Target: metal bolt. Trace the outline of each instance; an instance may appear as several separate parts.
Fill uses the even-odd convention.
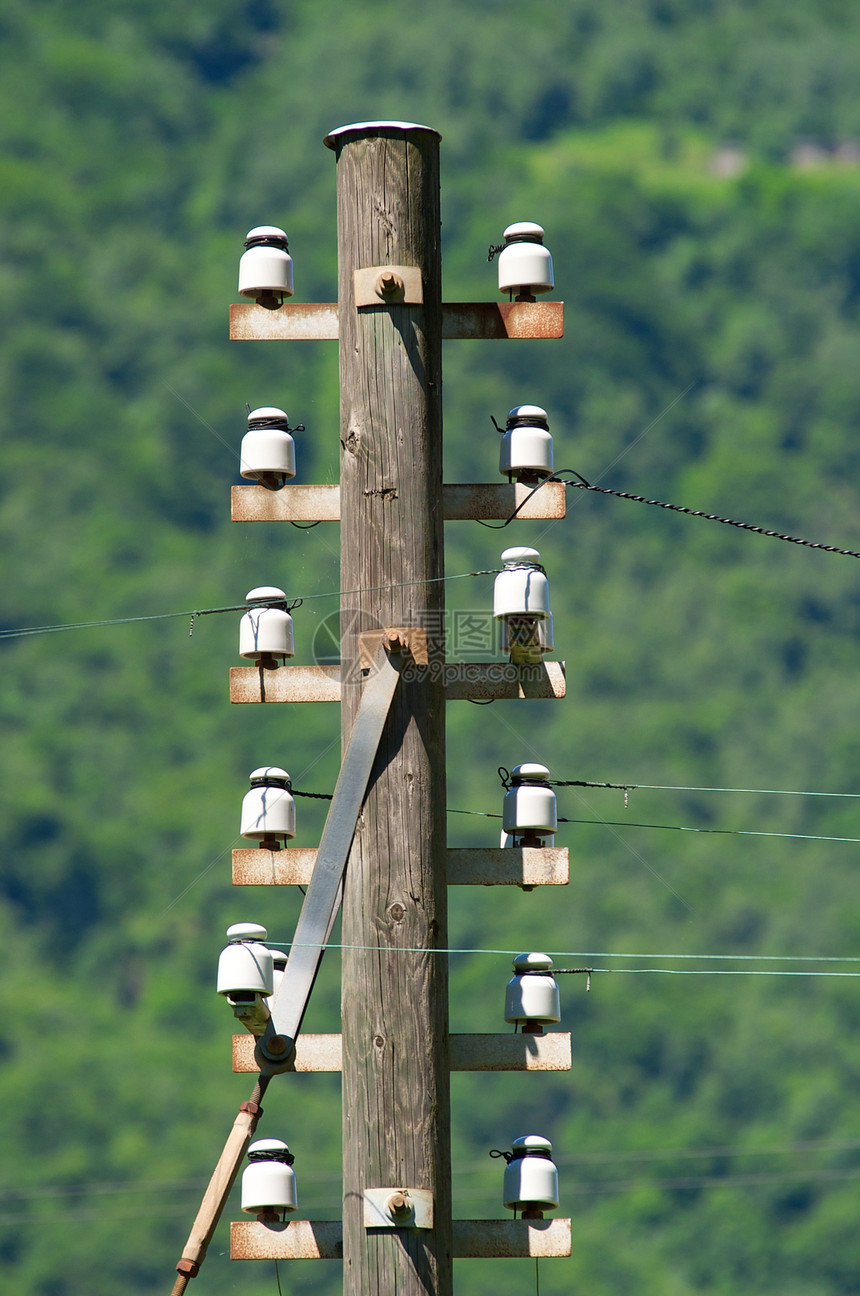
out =
[[[410,1214],[412,1209],[410,1200],[407,1194],[400,1192],[396,1192],[389,1197],[386,1203],[386,1207],[389,1213],[394,1217],[402,1216]]]
[[[376,284],[376,290],[379,295],[383,297],[390,297],[395,295],[404,291],[404,282],[400,276],[393,272],[389,271],[383,273],[378,276]]]
[[[286,1052],[288,1040],[284,1035],[275,1034],[265,1043],[266,1051],[277,1056]]]
[[[387,632],[385,639],[388,651],[393,652],[398,652],[406,647],[406,642],[397,631]]]

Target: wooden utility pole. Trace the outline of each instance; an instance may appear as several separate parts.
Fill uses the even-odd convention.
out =
[[[341,588],[364,592],[345,596],[342,608],[342,734],[347,740],[362,687],[359,634],[389,627],[416,627],[427,635],[430,665],[400,683],[381,745],[346,871],[343,905],[343,992],[344,1296],[448,1296],[452,1292],[447,957],[431,951],[447,946],[444,641],[441,358],[441,279],[438,133],[422,126],[367,124],[337,131],[325,141],[337,152],[341,423]],[[363,1193],[372,1188],[421,1189],[433,1194],[433,1229],[365,1228]],[[379,267],[379,304],[356,309],[354,271]],[[398,297],[416,295],[399,289],[397,267],[419,268],[421,304],[398,304]]]
[[[325,140],[337,155],[339,280],[338,303],[231,306],[232,340],[340,340],[341,484],[337,486],[290,485],[280,492],[247,485],[232,487],[232,515],[235,522],[341,521],[342,664],[233,667],[229,692],[233,703],[342,702],[343,762],[319,849],[243,849],[232,852],[234,885],[308,886],[289,959],[261,1038],[234,1038],[234,1071],[262,1071],[250,1103],[228,1139],[178,1265],[173,1296],[180,1296],[200,1267],[260,1111],[259,1100],[273,1075],[289,1071],[343,1071],[343,1222],[277,1221],[267,1214],[230,1226],[233,1259],[343,1259],[345,1296],[452,1296],[452,1253],[459,1258],[570,1255],[570,1219],[452,1220],[450,1176],[450,1070],[568,1070],[571,1036],[459,1035],[448,1041],[447,885],[558,886],[569,881],[568,851],[545,847],[450,849],[446,842],[445,701],[565,697],[564,664],[450,663],[445,656],[443,520],[557,518],[565,516],[564,484],[480,483],[442,484],[441,338],[559,338],[563,332],[563,304],[528,301],[441,303],[439,135],[429,127],[380,121],[341,127]],[[343,888],[342,1036],[300,1036],[304,1013]]]

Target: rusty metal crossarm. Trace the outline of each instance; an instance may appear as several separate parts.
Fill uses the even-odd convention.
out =
[[[563,337],[564,303],[555,301],[510,302],[441,303],[441,337],[448,339],[556,339]],[[275,310],[248,303],[230,305],[229,335],[231,340],[243,341],[278,340],[337,340],[339,336],[339,312],[337,303],[287,303]]]
[[[270,1021],[255,1050],[263,1077],[289,1069],[291,1057],[324,950],[339,910],[344,870],[379,744],[405,659],[398,639],[383,637],[374,655],[372,672],[365,685],[319,845],[315,866],[296,928],[285,972],[272,1002]]]

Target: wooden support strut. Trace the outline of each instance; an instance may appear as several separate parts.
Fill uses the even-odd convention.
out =
[[[260,1101],[273,1074],[290,1069],[290,1060],[320,962],[340,904],[343,871],[372,768],[403,663],[405,645],[395,632],[381,636],[374,656],[369,677],[362,691],[318,852],[315,868],[296,928],[293,951],[273,1002],[265,1033],[256,1045],[256,1058],[261,1074],[250,1101],[242,1104],[212,1176],[179,1262],[171,1296],[182,1296],[190,1278],[197,1275],[261,1113]]]

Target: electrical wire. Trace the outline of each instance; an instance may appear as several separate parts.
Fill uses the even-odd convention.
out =
[[[193,610],[107,619],[76,623],[64,623],[53,625],[0,630],[0,640],[4,640],[79,629],[96,628],[185,617],[197,618],[203,616],[248,610],[248,602],[237,605],[209,609]],[[420,585],[426,585],[488,575],[498,575],[501,569],[485,569],[476,571],[347,590],[335,590],[299,596],[299,602],[331,598],[340,598],[376,592],[381,592]],[[293,606],[297,605],[295,600],[290,600]]]
[[[634,967],[630,968],[595,968],[577,970],[594,974],[663,974],[683,976],[693,975],[810,977],[839,978],[860,978],[860,971],[842,971],[795,969],[708,969]],[[488,955],[514,957],[522,951],[485,948],[453,947],[394,947],[328,942],[326,948],[391,954],[405,954]],[[619,957],[666,958],[731,958],[735,956],[643,955],[639,956],[607,954],[592,956],[612,958]],[[852,962],[859,961],[851,957],[841,958],[828,956],[819,960],[809,956],[785,956],[784,961],[811,961]],[[301,943],[267,939],[267,945],[288,948],[305,946]],[[589,957],[569,951],[546,951],[553,957],[563,958]],[[780,956],[760,956],[764,959],[778,960]],[[318,942],[308,943],[307,948],[318,948]],[[749,959],[757,956],[737,956],[739,960],[745,957]]]
[[[743,830],[643,823],[620,821],[594,820],[570,818],[565,819],[559,818],[559,822],[579,824],[651,829],[696,833],[726,835],[738,835],[812,841],[820,841],[840,843],[859,843],[860,838],[811,834],[801,834],[759,830]]]
[[[558,816],[558,823],[565,823],[612,827],[635,827],[647,829],[659,829],[671,831],[728,835],[748,835],[796,840],[823,841],[841,843],[860,843],[860,838],[821,835],[786,833],[772,831],[750,830],[739,830],[724,828],[709,828],[673,825],[641,823],[629,821],[608,821],[604,819],[591,820]],[[501,813],[484,812],[447,808],[446,813],[500,819],[504,818]]]
[[[564,781],[551,780],[552,786],[568,786],[617,789],[626,791],[641,790],[666,790],[705,793],[725,793],[835,798],[860,799],[860,793],[779,789],[723,787],[704,787],[675,785],[622,784],[576,780]]]
[[[573,469],[561,469],[547,476],[529,492],[508,517],[502,523],[494,523],[475,518],[479,525],[491,529],[504,529],[511,523],[539,490],[548,483],[561,482],[568,488],[594,492],[665,509],[693,517],[697,517],[801,546],[841,555],[860,558],[860,552],[823,544],[711,513],[593,484]],[[575,477],[574,481],[565,481],[564,477]]]
[[[567,469],[554,474],[552,480],[560,480],[567,475],[571,475],[578,480],[565,483],[571,488],[589,491],[658,507],[690,516],[701,518],[790,543],[835,554],[860,558],[860,552],[823,544],[711,513],[661,501],[630,493],[591,484],[575,470]]]
[[[860,799],[860,793],[753,788],[688,786],[684,785],[653,785],[638,783],[622,783],[602,781],[551,779],[541,780],[551,787],[576,787],[620,790],[627,792],[638,790],[667,790],[691,792],[730,793],[741,793],[767,795],[825,797],[856,799]],[[511,774],[504,766],[498,766],[498,773],[502,786],[507,789],[511,786]]]

